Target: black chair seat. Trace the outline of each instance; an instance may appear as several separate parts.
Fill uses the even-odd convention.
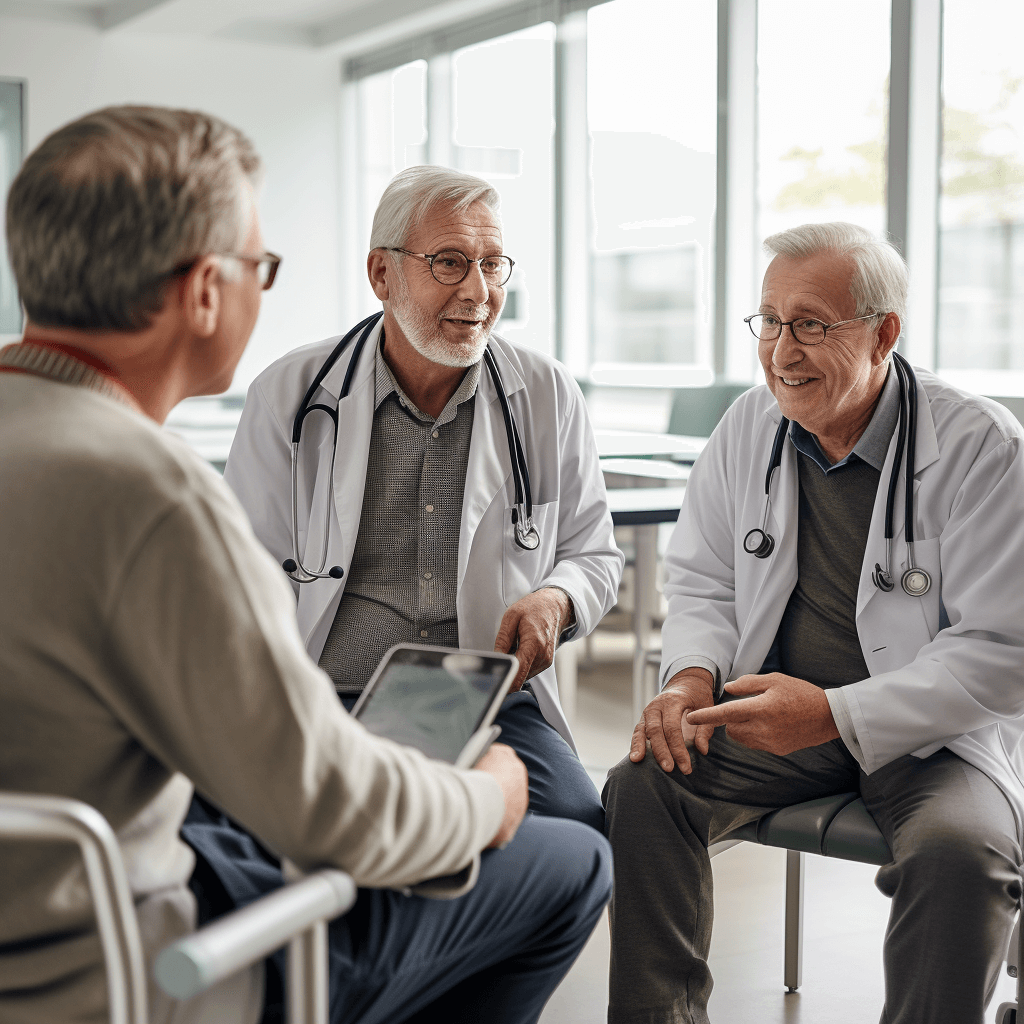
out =
[[[891,854],[885,841],[857,793],[845,793],[817,799],[779,809],[722,837],[719,841],[742,840],[768,846],[879,865],[891,862]]]

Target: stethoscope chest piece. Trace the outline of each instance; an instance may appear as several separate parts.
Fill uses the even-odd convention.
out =
[[[540,542],[539,534],[533,523],[532,518],[525,514],[525,509],[521,511],[518,506],[511,511],[511,517],[513,525],[513,535],[517,545],[526,550],[536,550]]]
[[[932,583],[930,575],[924,570],[916,566],[906,570],[901,579],[901,586],[908,595],[914,597],[923,597],[931,588]]]
[[[761,528],[752,528],[744,538],[743,545],[745,552],[757,558],[762,559],[769,557],[774,550],[775,542],[774,537]]]

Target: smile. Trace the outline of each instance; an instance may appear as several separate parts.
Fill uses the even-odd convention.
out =
[[[794,387],[802,385],[816,379],[817,378],[791,378],[779,377],[787,386]]]

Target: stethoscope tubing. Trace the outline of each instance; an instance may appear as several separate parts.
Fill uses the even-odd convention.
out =
[[[293,581],[303,584],[324,578],[341,579],[344,571],[340,566],[333,566],[325,572],[330,542],[330,515],[325,516],[320,565],[315,571],[304,567],[299,550],[298,515],[298,465],[302,426],[309,413],[319,411],[327,413],[332,421],[334,434],[330,469],[328,493],[332,495],[339,426],[337,408],[311,402],[325,378],[352,340],[359,335],[347,368],[338,399],[339,404],[349,394],[356,367],[367,339],[383,316],[383,310],[366,318],[350,330],[335,347],[324,362],[306,391],[294,417],[291,439],[291,494],[292,557],[283,563],[284,570]],[[512,518],[514,539],[519,546],[533,551],[539,544],[539,535],[533,522],[532,492],[527,462],[518,427],[512,413],[497,364],[489,346],[485,348],[483,357],[498,395],[508,441],[515,496]]]
[[[884,592],[892,591],[891,565],[895,502],[899,474],[906,451],[905,518],[904,531],[908,552],[908,567],[901,579],[902,588],[910,596],[923,596],[932,588],[930,575],[916,565],[914,557],[914,532],[913,499],[918,403],[916,375],[909,363],[901,354],[893,352],[893,363],[900,394],[897,445],[888,485],[885,517],[886,567],[884,571],[878,563],[871,577],[876,586]],[[775,471],[781,467],[783,447],[791,422],[784,416],[777,427],[765,480],[765,506],[761,527],[749,530],[743,541],[744,551],[758,558],[768,558],[775,549],[775,539],[768,531],[771,497],[771,486]]]

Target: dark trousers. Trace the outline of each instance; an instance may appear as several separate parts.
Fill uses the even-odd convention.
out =
[[[524,690],[507,698],[496,721],[502,728],[501,740],[515,749],[530,771],[530,811],[512,843],[502,851],[485,851],[475,889],[456,900],[434,900],[383,890],[361,890],[353,910],[330,926],[331,1021],[336,1024],[463,1021],[526,1024],[537,1019],[544,1004],[586,942],[611,894],[611,868],[608,844],[601,833],[605,816],[596,790],[572,749],[543,718],[533,694]],[[190,885],[198,901],[200,924],[249,903],[283,884],[279,863],[269,850],[197,795],[180,833],[198,857]],[[284,955],[280,952],[268,962],[264,1024],[281,1020]]]
[[[713,921],[713,882],[707,847],[730,830],[776,808],[835,793],[858,790],[891,849],[894,861],[878,870],[875,885],[893,901],[884,947],[886,995],[881,1024],[983,1024],[983,1009],[994,990],[1020,893],[1021,841],[1008,800],[992,780],[952,752],[943,749],[926,759],[905,756],[866,776],[840,740],[780,757],[736,744],[718,728],[707,756],[696,755],[692,774],[664,773],[650,753],[640,765],[625,760],[612,769],[604,792],[608,831],[615,857],[615,888],[611,911],[610,1024],[706,1024],[712,980],[707,962]]]
[[[539,815],[577,820],[603,833],[605,814],[598,793],[577,756],[557,731],[544,719],[534,694],[525,688],[506,697],[494,722],[503,730],[498,741],[512,747],[526,766],[529,776],[530,810]]]

